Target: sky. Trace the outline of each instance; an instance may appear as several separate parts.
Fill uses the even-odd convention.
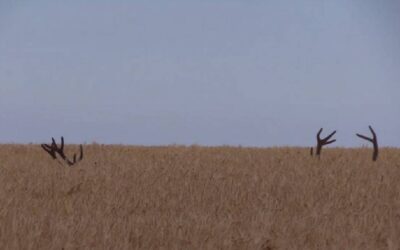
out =
[[[400,2],[396,0],[377,1],[373,0],[301,0],[297,1],[279,0],[162,0],[144,1],[113,0],[105,1],[60,0],[14,1],[0,0],[0,143],[36,143],[49,142],[51,137],[64,136],[67,143],[90,143],[152,145],[184,144],[250,146],[264,147],[277,146],[309,146],[314,144],[317,131],[323,126],[323,136],[337,129],[336,146],[356,147],[369,144],[356,137],[355,133],[369,134],[368,125],[372,125],[378,135],[379,145],[400,147],[400,14]]]

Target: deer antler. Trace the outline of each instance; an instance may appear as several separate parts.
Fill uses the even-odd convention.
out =
[[[316,155],[319,156],[320,156],[322,149],[323,146],[330,144],[336,141],[336,139],[332,140],[329,139],[336,133],[336,130],[331,133],[331,134],[326,137],[322,139],[321,138],[320,136],[322,132],[323,128],[321,128],[317,134],[317,140]],[[311,149],[310,154],[313,155],[313,151]]]
[[[356,135],[359,137],[372,143],[373,145],[374,150],[373,155],[373,161],[376,161],[378,157],[379,151],[377,137],[375,132],[370,125],[369,128],[371,132],[373,137],[371,138],[357,133]]]
[[[64,139],[65,138],[61,137],[61,144],[59,148],[54,138],[52,138],[52,143],[51,145],[45,144],[41,144],[41,146],[53,159],[57,159],[57,153],[69,166],[73,166],[74,165],[83,159],[83,147],[84,146],[80,145],[80,154],[78,158],[78,160],[76,154],[74,154],[72,161],[69,159],[67,157],[64,152]]]
[[[56,151],[55,151],[57,147],[57,145],[55,145],[55,142],[53,138],[52,137],[53,142],[50,146],[46,144],[41,144],[41,146],[53,159],[57,159],[56,155]]]

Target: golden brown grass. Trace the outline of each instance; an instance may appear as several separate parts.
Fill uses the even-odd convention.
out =
[[[400,249],[400,149],[382,149],[378,163],[371,162],[371,149],[324,149],[321,161],[310,157],[308,148],[278,148],[266,149],[219,147],[215,148],[197,147],[133,147],[90,145],[85,147],[85,160],[75,167],[62,167],[54,161],[37,145],[2,145],[0,151],[0,249],[266,249]]]

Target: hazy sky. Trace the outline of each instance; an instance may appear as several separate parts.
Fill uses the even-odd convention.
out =
[[[378,134],[381,145],[400,147],[400,0],[334,0],[289,1],[285,0],[170,0],[138,1],[106,0],[92,1],[72,0],[0,1],[0,142],[37,143],[49,141],[51,137],[65,136],[68,143],[93,142],[156,145],[173,144],[232,145],[255,146],[313,145],[318,128],[325,127],[324,135],[337,128],[337,146],[360,146],[366,143],[353,135],[357,132],[369,134],[368,125],[372,125]]]

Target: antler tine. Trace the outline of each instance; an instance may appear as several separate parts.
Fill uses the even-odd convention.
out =
[[[321,141],[321,140],[320,136],[323,130],[323,128],[322,128],[318,131],[317,136],[317,140],[320,141]]]
[[[73,162],[74,164],[82,160],[83,158],[83,148],[82,144],[79,145],[80,149],[80,154],[78,159],[76,154],[74,154],[73,158]]]
[[[377,137],[375,132],[371,126],[369,126],[369,128],[372,134],[374,139],[376,140]]]
[[[373,152],[373,158],[372,156],[373,161],[376,161],[378,157],[379,151],[378,143],[376,134],[372,127],[370,125],[369,128],[372,134],[372,138],[364,135],[360,134],[357,133],[356,135],[361,138],[370,142],[373,144],[374,151]]]
[[[61,142],[61,144],[59,148],[57,144],[55,144],[55,149],[56,151],[61,157],[65,162],[66,158],[66,157],[64,153],[64,142],[62,137]]]
[[[64,138],[62,135],[61,139],[61,143],[60,150],[63,151],[64,149]]]
[[[41,147],[45,150],[51,150],[52,148],[52,147],[46,144],[41,144]]]
[[[361,134],[359,134],[357,133],[356,135],[361,138],[365,140],[369,141],[373,143],[373,139],[368,137]]]
[[[337,131],[336,130],[334,131],[329,135],[323,139],[323,141],[328,142],[331,137],[336,134]],[[331,143],[335,141],[337,140],[332,141]]]
[[[323,144],[324,145],[326,145],[336,142],[336,139],[333,140],[329,141],[328,141]]]
[[[58,147],[58,146],[54,138],[52,136],[52,142],[51,147],[55,149],[59,148]]]
[[[56,159],[56,155],[53,147],[50,146],[46,144],[41,144],[41,146],[43,149],[44,150],[54,159]]]
[[[80,162],[83,158],[83,147],[81,143],[80,146],[80,155],[79,160]]]

